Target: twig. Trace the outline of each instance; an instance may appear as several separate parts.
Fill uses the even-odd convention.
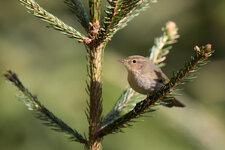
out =
[[[64,0],[65,3],[69,6],[76,16],[77,16],[78,20],[81,24],[86,30],[87,32],[89,24],[89,21],[90,23],[89,18],[86,12],[82,2],[81,0]]]
[[[101,0],[89,0],[90,14],[91,18],[91,22],[89,24],[89,32],[88,34],[89,36],[92,40],[97,39],[97,35],[99,34],[100,24],[100,10]]]
[[[37,3],[33,0],[19,0],[29,11],[31,13],[35,16],[42,19],[44,21],[49,23],[54,29],[58,30],[67,35],[70,37],[77,39],[80,42],[90,43],[91,41],[90,39],[79,32],[72,27],[66,24],[62,21],[50,13],[45,10],[41,7],[40,7],[38,3]]]
[[[60,119],[57,117],[39,102],[36,96],[33,96],[23,85],[16,74],[10,70],[7,70],[4,76],[11,82],[22,92],[22,96],[20,96],[21,100],[23,100],[29,110],[35,111],[35,117],[45,122],[44,124],[48,126],[52,127],[52,129],[58,131],[63,132],[69,135],[72,140],[82,143],[86,145],[87,144],[87,140],[80,134],[79,134],[77,130],[75,130],[70,127]]]

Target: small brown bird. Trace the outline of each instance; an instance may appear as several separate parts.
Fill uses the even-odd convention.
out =
[[[122,62],[126,68],[128,72],[128,81],[131,87],[132,88],[137,92],[141,94],[147,95],[151,95],[155,90],[159,90],[159,89],[170,81],[167,76],[163,73],[161,69],[154,65],[152,61],[151,61],[147,58],[137,55],[133,55],[135,56],[130,56],[122,60],[120,60],[121,64]],[[170,107],[176,106],[177,107],[185,107],[185,105],[173,97],[173,98],[164,102],[163,105]]]

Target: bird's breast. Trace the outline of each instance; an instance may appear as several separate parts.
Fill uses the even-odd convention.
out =
[[[137,92],[145,95],[150,94],[154,91],[157,90],[162,87],[162,83],[156,82],[158,81],[153,78],[146,76],[144,76],[140,74],[136,74],[128,73],[128,81],[131,87]]]

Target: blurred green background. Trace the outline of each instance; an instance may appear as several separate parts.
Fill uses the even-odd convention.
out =
[[[161,108],[155,112],[151,118],[144,118],[144,122],[137,123],[130,129],[125,129],[125,133],[110,135],[104,138],[103,149],[108,150],[146,150],[150,149],[159,150],[225,150],[225,144],[225,83],[225,14],[225,0],[160,0],[157,4],[153,4],[150,8],[131,21],[127,27],[117,33],[107,47],[105,53],[104,62],[103,81],[104,115],[108,112],[127,84],[126,77],[126,70],[116,60],[133,54],[145,55],[153,43],[153,39],[161,34],[161,29],[168,20],[175,21],[179,28],[180,40],[174,46],[166,61],[167,65],[163,69],[168,76],[181,67],[190,57],[193,53],[193,48],[196,44],[201,46],[210,43],[216,51],[211,59],[211,63],[200,70],[197,79],[185,86],[183,93],[180,99],[188,106],[184,109],[174,108],[175,109]],[[3,73],[5,69],[11,69],[17,73],[24,84],[33,93],[37,94],[41,102],[64,121],[81,132],[87,132],[88,126],[85,114],[87,96],[85,92],[86,68],[85,50],[84,46],[52,29],[45,28],[47,24],[27,13],[25,8],[16,1],[0,1],[0,72]],[[0,80],[0,150],[40,150],[83,149],[83,145],[73,142],[69,142],[63,134],[57,133],[42,125],[40,121],[35,119],[22,103],[17,101],[16,95],[17,91],[15,87],[7,84],[1,75]],[[75,21],[75,17],[63,3],[63,0],[38,0],[40,5],[67,23],[81,30],[80,25]],[[106,4],[104,0],[102,7]]]

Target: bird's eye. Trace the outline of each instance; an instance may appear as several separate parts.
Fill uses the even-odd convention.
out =
[[[131,61],[134,63],[136,63],[136,60]]]

